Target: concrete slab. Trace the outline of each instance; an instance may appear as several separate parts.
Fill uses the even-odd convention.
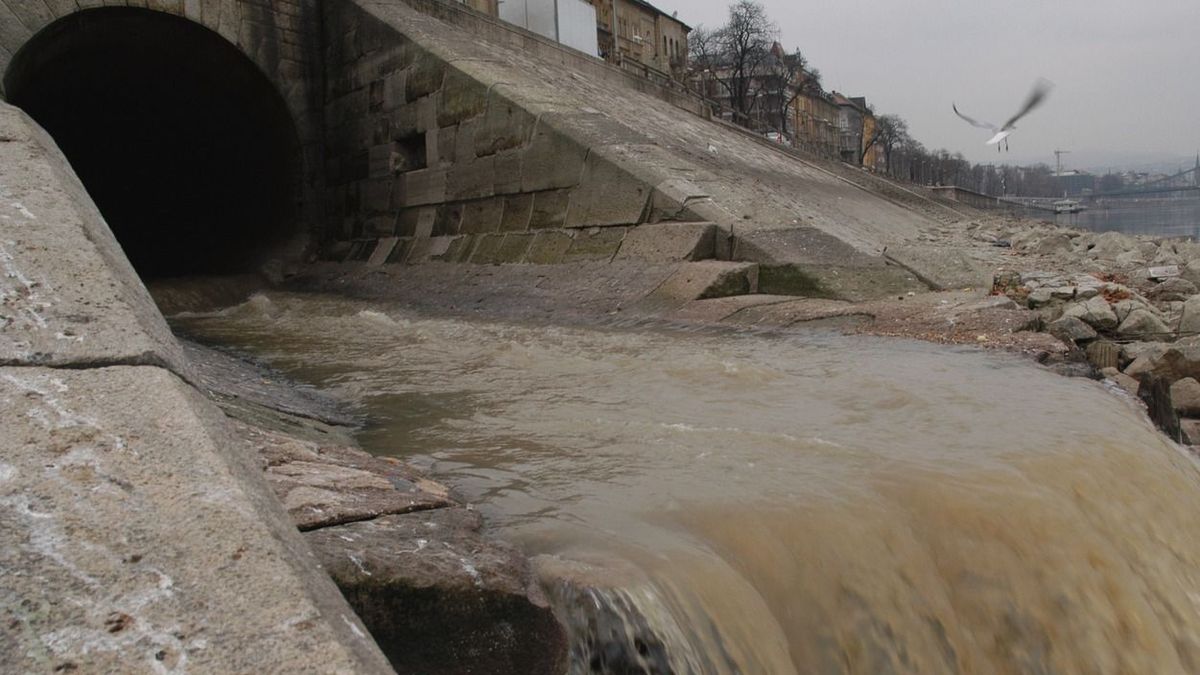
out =
[[[222,414],[183,381],[160,367],[121,367],[76,370],[22,367],[0,367],[0,403],[7,414],[0,435],[0,569],[5,570],[0,589],[0,652],[11,671],[148,672],[185,669],[196,672],[390,672],[390,666],[330,580],[319,570],[299,534],[265,484],[248,447],[230,435]]]
[[[91,365],[160,365],[187,377],[186,360],[148,294],[101,215],[51,138],[20,110],[0,102],[0,236],[0,365],[86,366]]]
[[[692,261],[713,258],[715,253],[715,243],[718,227],[711,223],[657,223],[641,225],[630,230],[626,235],[617,254],[616,259],[631,259],[672,262],[683,261]]]
[[[637,303],[635,307],[638,311],[658,312],[675,310],[695,300],[750,294],[757,290],[757,278],[758,268],[757,264],[719,261],[701,261],[678,266],[677,270],[651,293]]]

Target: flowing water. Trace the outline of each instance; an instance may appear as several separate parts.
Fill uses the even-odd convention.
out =
[[[1055,214],[1044,211],[1029,210],[1022,212],[1028,217],[1038,220],[1051,220],[1061,226],[1077,227],[1098,232],[1115,231],[1133,235],[1143,235],[1159,237],[1177,237],[1188,236],[1200,242],[1200,198],[1141,198],[1110,198],[1098,203],[1086,202],[1087,210],[1071,214]]]
[[[397,308],[333,297],[271,293],[224,312],[176,319],[177,327],[206,341],[241,348],[290,374],[354,400],[369,421],[359,440],[371,451],[410,458],[478,503],[499,535],[520,545],[553,573],[592,585],[589,591],[565,583],[553,592],[566,616],[583,614],[593,628],[602,605],[616,623],[639,621],[659,642],[638,641],[636,661],[648,672],[833,673],[1200,673],[1200,475],[1192,458],[1154,432],[1132,403],[1092,381],[1060,378],[1014,358],[915,343],[823,335],[532,325],[416,316]],[[580,673],[601,662],[585,654],[572,666]]]

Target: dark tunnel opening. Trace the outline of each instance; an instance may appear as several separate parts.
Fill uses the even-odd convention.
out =
[[[52,24],[31,39],[14,58],[4,78],[7,101],[22,108],[53,136],[99,207],[133,265],[144,278],[236,272],[250,269],[299,227],[302,170],[300,146],[292,118],[274,86],[249,59],[218,34],[191,21],[163,13],[129,8],[103,8],[79,12]]]

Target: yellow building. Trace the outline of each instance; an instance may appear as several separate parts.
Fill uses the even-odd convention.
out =
[[[588,0],[596,8],[598,39],[601,56],[610,62],[627,67],[647,67],[680,80],[686,71],[688,49],[687,38],[691,28],[673,16],[666,14],[644,0]],[[614,10],[616,14],[616,49],[613,44]]]
[[[839,140],[838,115],[838,107],[824,92],[811,94],[801,94],[793,101],[791,109],[792,123],[792,132],[796,146],[809,152],[828,157],[837,157]]]
[[[870,145],[863,154],[862,166],[869,169],[878,170],[883,166],[883,154],[882,149],[876,141]],[[863,133],[862,140],[864,147],[876,135],[876,118],[868,109],[863,116]]]

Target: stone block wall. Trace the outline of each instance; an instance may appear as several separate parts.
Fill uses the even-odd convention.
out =
[[[326,4],[326,218],[330,231],[325,254],[332,259],[365,261],[378,264],[402,262],[547,263],[614,258],[631,227],[665,219],[700,220],[663,209],[667,194],[655,190],[655,180],[633,175],[599,147],[616,141],[640,141],[602,115],[561,106],[534,107],[521,100],[517,85],[479,78],[348,1]],[[692,227],[692,245],[677,241],[670,254],[685,259],[713,256],[712,241],[706,226]],[[640,248],[662,254],[667,248]]]

